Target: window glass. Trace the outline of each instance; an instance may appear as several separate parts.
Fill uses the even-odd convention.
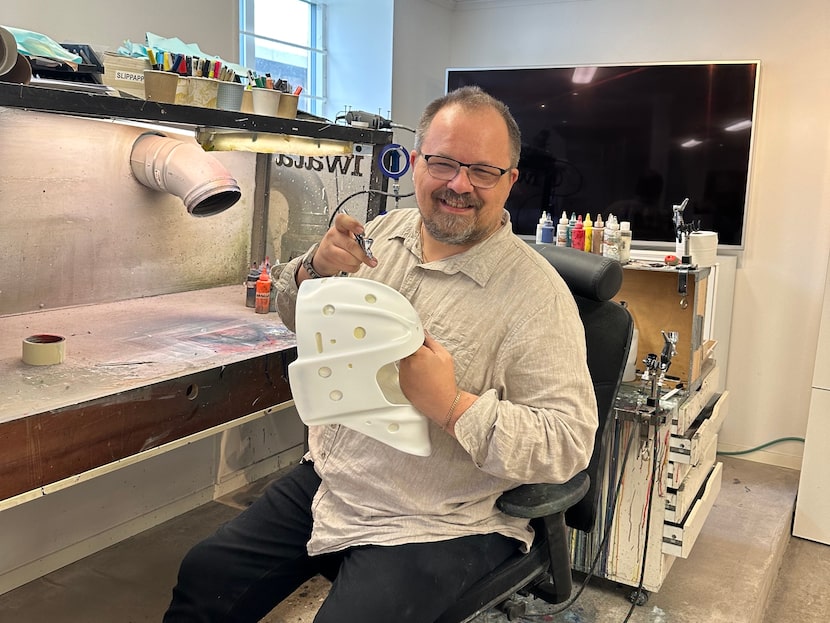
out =
[[[242,65],[254,70],[258,76],[270,75],[274,80],[281,79],[288,81],[292,90],[302,87],[299,109],[319,115],[325,95],[324,71],[325,51],[322,46],[324,13],[322,5],[304,0],[240,0],[240,56]]]

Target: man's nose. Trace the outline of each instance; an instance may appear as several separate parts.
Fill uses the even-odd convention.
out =
[[[458,171],[455,177],[447,182],[447,186],[459,194],[467,193],[471,192],[475,188],[472,184],[469,177],[469,168],[465,166],[461,166]]]

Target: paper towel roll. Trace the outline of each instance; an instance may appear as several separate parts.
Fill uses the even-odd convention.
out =
[[[708,267],[713,265],[716,261],[718,239],[717,232],[707,231],[697,231],[689,234],[689,245],[692,262],[700,267]]]

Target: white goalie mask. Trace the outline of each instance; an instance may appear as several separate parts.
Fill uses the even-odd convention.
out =
[[[289,365],[289,379],[297,411],[305,425],[341,424],[404,452],[420,456],[429,456],[431,452],[428,419],[415,409],[400,390],[397,362],[416,351],[424,342],[423,327],[417,314],[407,299],[396,290],[379,282],[357,278],[307,279],[300,284],[296,307],[296,331],[298,358]]]

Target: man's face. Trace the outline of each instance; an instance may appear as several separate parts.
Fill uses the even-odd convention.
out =
[[[467,168],[463,166],[453,180],[445,181],[431,177],[422,155],[438,155],[466,163],[488,165],[504,169],[511,166],[509,139],[506,125],[500,114],[491,109],[465,110],[455,104],[438,111],[423,139],[420,152],[412,151],[411,157],[416,198],[426,229],[433,238],[447,244],[467,246],[485,238],[500,226],[505,202],[519,172],[513,168],[501,177],[492,189],[475,188],[470,182]]]

